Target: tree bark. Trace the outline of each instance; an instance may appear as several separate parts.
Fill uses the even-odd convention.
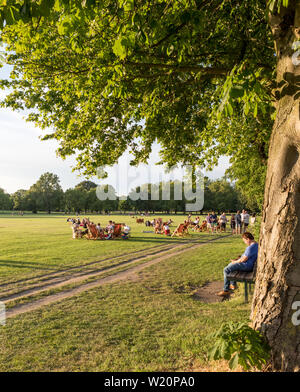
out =
[[[300,91],[300,65],[293,64],[292,57],[295,51],[291,48],[294,41],[300,41],[300,0],[290,1],[287,8],[281,7],[280,13],[276,15],[270,15],[269,21],[274,37],[277,60],[277,86],[276,93],[277,99],[276,106],[277,114],[272,133],[270,145],[261,231],[256,282],[251,315],[253,327],[261,330],[266,337],[272,349],[272,364],[274,370],[291,371],[300,371],[300,325],[296,326],[292,321],[293,312],[292,305],[295,301],[300,301],[300,151],[300,123],[299,119]]]

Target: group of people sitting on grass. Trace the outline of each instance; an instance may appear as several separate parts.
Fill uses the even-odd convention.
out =
[[[101,227],[100,223],[95,224],[88,219],[90,218],[83,218],[81,222],[79,218],[68,218],[66,222],[71,222],[72,224],[73,239],[87,237],[85,238],[102,239],[109,240],[115,238],[113,237],[121,236],[122,239],[128,239],[131,230],[129,226],[125,224],[118,224],[118,226],[122,226],[122,230],[120,230],[120,233],[115,233],[115,229],[116,223],[110,220],[106,227]]]
[[[191,215],[189,215],[187,220],[184,221],[184,224],[188,227],[192,227],[193,232],[194,231],[211,231],[211,233],[226,231],[226,224],[228,220],[225,213],[221,213],[223,214],[218,218],[214,211],[213,213],[208,213],[208,214],[204,220],[200,223],[200,217],[198,216],[193,220],[191,219]]]
[[[157,218],[159,219],[154,220],[154,230],[155,234],[164,234],[168,236],[170,236],[170,226],[169,226],[171,222],[170,221],[170,220],[166,222],[163,222],[162,218]]]
[[[169,236],[171,235],[170,230],[170,225],[173,223],[172,218],[165,222],[164,223],[162,218],[156,218],[158,219],[154,219],[151,221],[147,220],[145,223],[146,227],[154,227],[154,230],[155,234],[163,234]]]

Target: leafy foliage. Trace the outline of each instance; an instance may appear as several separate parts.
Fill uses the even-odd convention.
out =
[[[47,172],[40,176],[39,180],[29,189],[28,194],[29,198],[31,199],[34,206],[33,209],[35,210],[37,209],[46,210],[50,213],[53,208],[58,207],[59,210],[60,202],[63,197],[63,192],[61,187],[59,183],[60,182],[58,176],[52,173]]]
[[[261,370],[263,365],[265,365],[270,357],[270,349],[260,332],[257,331],[248,326],[247,323],[237,323],[229,322],[224,324],[223,324],[217,332],[211,335],[212,339],[215,339],[215,343],[209,354],[209,359],[212,360],[224,359],[228,361],[231,369],[235,369],[237,365],[241,365],[245,371],[255,367]]]
[[[0,210],[10,210],[12,207],[13,202],[12,201],[10,195],[5,192],[1,187],[0,190]]]
[[[243,149],[239,140],[245,129],[253,128],[257,134],[254,143],[250,134],[244,141],[260,151],[261,146],[257,141],[270,134],[271,122],[272,81],[275,59],[271,35],[265,17],[266,1],[203,1],[197,0],[165,1],[97,0],[93,1],[57,0],[50,4],[46,16],[40,12],[43,2],[26,2],[25,14],[31,20],[24,25],[25,15],[16,23],[5,26],[2,36],[7,52],[6,61],[14,67],[10,80],[0,82],[3,88],[9,87],[13,90],[2,105],[18,109],[30,109],[28,119],[45,128],[49,127],[55,131],[43,138],[55,138],[60,142],[59,153],[62,157],[77,154],[77,169],[93,175],[98,167],[113,164],[128,148],[132,155],[132,164],[147,161],[154,141],[161,144],[161,159],[168,165],[179,163],[212,166],[216,164],[220,155],[225,153],[231,156],[233,148]],[[22,4],[22,0],[9,3]]]
[[[156,184],[143,184],[131,190],[129,194],[122,197],[118,197],[114,188],[110,185],[104,185],[99,186],[99,191],[101,188],[106,195],[109,190],[114,200],[100,200],[97,196],[97,184],[86,180],[79,183],[73,188],[69,188],[65,192],[61,189],[59,178],[55,174],[49,173],[44,173],[36,183],[31,186],[29,190],[24,190],[20,189],[11,195],[7,194],[0,188],[0,210],[10,209],[35,212],[39,211],[63,211],[80,213],[81,212],[96,212],[101,213],[104,211],[159,211],[168,213],[174,211],[175,213],[185,211],[185,205],[193,200],[186,200],[184,192],[182,192],[182,200],[177,200],[174,196],[174,190],[175,184],[180,189],[184,189],[182,182],[177,180],[170,182],[170,189],[168,183],[161,182]],[[219,211],[235,211],[246,205],[242,203],[239,191],[225,178],[213,181],[205,177],[204,180],[205,187],[204,198],[204,211],[212,210]],[[162,193],[166,185],[170,192],[170,200],[162,200]],[[143,197],[136,199],[132,196],[133,193],[138,196]],[[152,196],[157,192],[158,200]]]
[[[227,174],[231,179],[236,179],[235,186],[245,204],[250,210],[259,212],[262,210],[264,194],[265,182],[267,168],[266,165],[259,164],[259,159],[257,159],[257,156],[249,156],[245,158],[240,160],[236,157],[231,159],[231,167],[227,170]]]
[[[224,178],[219,180],[211,181],[207,177],[205,183],[204,206],[204,211],[214,210],[220,213],[226,211],[236,211],[240,209],[245,207],[242,200],[239,192],[229,181]]]
[[[84,189],[88,191],[92,189],[97,187],[97,183],[96,185],[94,182],[86,180],[83,181],[76,185],[76,188],[79,189]]]

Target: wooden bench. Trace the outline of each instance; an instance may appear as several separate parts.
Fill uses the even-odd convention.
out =
[[[227,276],[230,281],[238,282],[242,282],[244,283],[244,287],[245,303],[248,303],[248,284],[249,286],[249,292],[251,292],[251,284],[255,284],[256,268],[256,262],[254,265],[253,271],[248,272],[240,271],[235,271],[231,273]]]

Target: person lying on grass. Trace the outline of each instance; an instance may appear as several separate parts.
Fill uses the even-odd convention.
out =
[[[235,260],[231,260],[231,263],[227,265],[224,269],[224,290],[216,294],[219,296],[225,297],[230,295],[231,291],[236,289],[236,282],[230,282],[227,276],[232,272],[237,271],[249,272],[253,270],[255,262],[256,262],[258,253],[258,243],[254,239],[253,235],[249,232],[245,232],[242,236],[242,238],[247,247],[243,255],[239,258]]]

